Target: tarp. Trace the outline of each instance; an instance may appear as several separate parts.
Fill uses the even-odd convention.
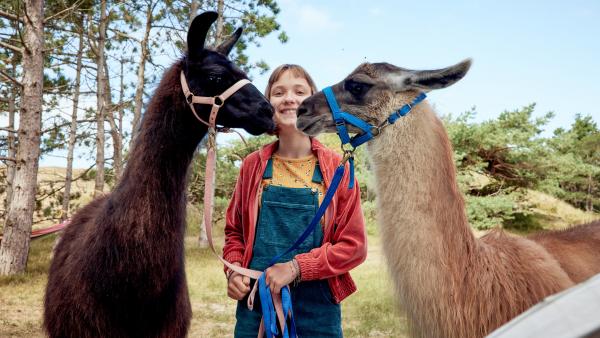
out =
[[[600,337],[600,273],[588,280],[563,291],[548,297],[536,305],[488,335],[488,338],[536,338],[540,337],[549,338]]]

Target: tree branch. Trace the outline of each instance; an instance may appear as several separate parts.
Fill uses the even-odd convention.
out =
[[[52,20],[58,17],[64,13],[72,10],[79,6],[82,1],[76,1],[72,6],[56,13],[53,15],[49,17],[44,19],[44,24],[47,22]]]
[[[139,43],[141,43],[141,41],[139,39],[129,35],[116,29],[110,28],[108,30],[116,34],[117,35],[133,40]]]
[[[0,10],[0,17],[3,17],[9,20],[16,21],[21,22],[19,23],[24,23],[22,19],[19,17],[10,13]]]
[[[51,131],[57,130],[70,125],[71,123],[71,121],[69,121],[62,124],[56,125],[44,130],[42,130],[41,134],[45,134]],[[84,119],[82,120],[77,120],[78,125],[79,124],[86,123],[92,123],[97,121],[94,119]]]
[[[17,133],[17,130],[16,130],[12,128],[4,127],[0,127],[1,132],[2,131],[6,131],[12,133]]]
[[[0,46],[2,46],[15,52],[17,52],[23,54],[23,49],[6,43],[2,41],[0,41]]]
[[[5,157],[0,156],[0,161],[8,161],[15,162],[16,164],[16,160],[15,158]]]
[[[20,87],[23,87],[23,84],[8,74],[2,70],[0,68],[0,75],[4,76],[5,77],[9,80],[14,83]]]
[[[187,32],[187,29],[179,28],[173,26],[161,25],[152,25],[152,28],[161,28],[178,31],[181,32]]]
[[[36,198],[36,201],[42,201],[60,191],[65,188],[64,187],[64,183],[63,185],[46,192],[38,198]],[[72,179],[71,182],[73,182],[77,181],[87,175],[90,170],[96,165],[94,163],[93,165],[84,170],[84,172],[78,176]]]

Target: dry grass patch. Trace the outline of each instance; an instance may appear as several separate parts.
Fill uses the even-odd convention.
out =
[[[392,299],[391,286],[382,256],[378,238],[371,237],[369,244],[369,255],[365,263],[352,272],[358,287],[359,291],[344,301],[342,314],[345,337],[406,337],[405,319],[396,313]],[[234,332],[236,302],[226,297],[226,284],[221,264],[208,249],[200,249],[197,245],[197,226],[186,235],[186,269],[193,316],[188,337],[231,337]],[[55,235],[32,240],[28,268],[26,274],[9,277],[0,277],[0,337],[45,337],[42,328],[43,298]],[[218,234],[222,234],[222,226],[214,230]],[[216,243],[223,243],[222,237],[215,239]]]

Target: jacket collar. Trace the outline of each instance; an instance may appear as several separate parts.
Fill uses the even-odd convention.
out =
[[[271,158],[273,154],[276,150],[280,141],[278,140],[274,142],[264,146],[260,149],[259,156],[262,162],[266,162],[270,158]],[[314,137],[310,137],[311,143],[311,149],[318,157],[325,147]]]

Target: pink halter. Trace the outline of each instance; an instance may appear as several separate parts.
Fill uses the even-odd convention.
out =
[[[239,80],[221,94],[213,97],[197,96],[192,93],[189,88],[183,71],[181,71],[180,76],[181,84],[183,92],[186,98],[186,100],[196,118],[201,122],[209,127],[216,128],[216,120],[218,111],[223,105],[226,99],[232,95],[245,85],[252,82],[246,79]],[[212,105],[211,111],[208,122],[199,117],[194,107],[194,103],[203,104],[208,104]]]

